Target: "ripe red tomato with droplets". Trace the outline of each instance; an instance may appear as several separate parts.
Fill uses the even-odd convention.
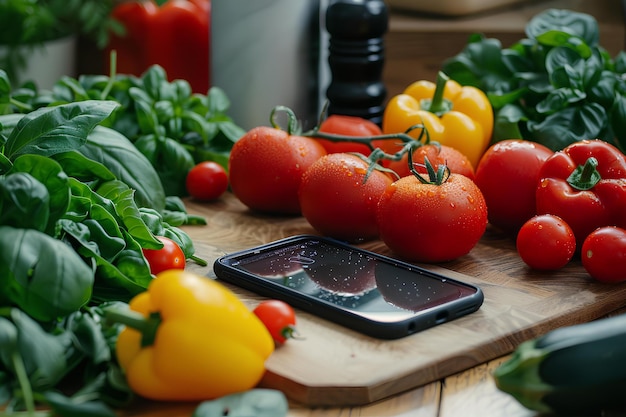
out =
[[[164,271],[171,269],[184,269],[186,264],[186,259],[184,253],[178,244],[171,239],[163,236],[156,236],[163,243],[163,247],[160,249],[143,249],[142,251],[150,267],[151,274],[156,275]]]
[[[516,245],[518,253],[522,259],[529,267],[539,270],[557,270],[565,266],[572,258],[576,249],[576,239],[570,226],[558,216],[546,214],[544,215],[536,215],[524,223],[520,229],[516,239]]]
[[[433,144],[429,144],[421,146],[413,151],[413,160],[414,166],[419,173],[427,173],[423,163],[426,156],[436,170],[439,165],[445,165],[449,168],[451,172],[463,175],[474,180],[475,173],[474,169],[468,158],[462,153],[456,149],[449,146],[443,145],[438,146]],[[387,167],[393,170],[401,177],[412,175],[409,168],[408,161],[408,154],[405,153],[400,160],[388,162]]]
[[[343,153],[332,153],[321,158],[310,166],[303,176],[299,191],[299,198],[302,214],[316,231],[324,235],[338,239],[355,242],[378,237],[378,231],[376,216],[378,201],[381,195],[393,181],[386,173],[375,169],[371,171],[366,179],[370,163],[355,155]]]
[[[223,167],[215,161],[204,161],[195,165],[188,173],[186,179],[186,187],[187,191],[192,198],[201,201],[210,201],[219,198],[228,188],[228,175]]]
[[[508,233],[516,234],[524,223],[536,214],[536,189],[539,181],[540,169],[546,160],[553,154],[552,150],[538,143],[521,140],[512,139],[502,141],[493,145],[484,153],[477,166],[474,180],[482,192],[487,204],[489,221],[492,225]]]
[[[231,190],[238,199],[252,210],[275,214],[300,214],[300,204],[298,198],[298,191],[303,174],[312,164],[326,153],[324,149],[315,139],[289,134],[285,131],[271,127],[262,126],[251,129],[235,143],[231,150],[229,160],[229,171]]]
[[[487,206],[480,190],[473,181],[463,175],[451,173],[445,181],[433,181],[429,178],[430,183],[423,183],[414,175],[401,178],[388,187],[380,199],[377,214],[380,237],[387,246],[401,258],[410,261],[435,263],[452,260],[469,253],[485,232],[487,223]]]
[[[319,131],[321,132],[351,137],[370,137],[382,135],[381,129],[378,125],[371,121],[360,117],[344,115],[330,115],[320,124]],[[325,148],[328,153],[360,153],[367,156],[371,153],[371,148],[367,145],[358,142],[342,141],[333,141],[321,138],[315,138]],[[372,146],[377,147],[378,141],[373,141]]]
[[[616,283],[626,281],[626,229],[614,226],[605,226],[597,229],[587,236],[583,242],[581,253],[581,260],[584,268],[595,280],[607,283]]]
[[[288,304],[279,300],[267,300],[260,303],[253,310],[253,312],[265,326],[276,344],[280,345],[285,343],[288,339],[292,338],[297,334],[296,329],[296,314],[292,307]]]

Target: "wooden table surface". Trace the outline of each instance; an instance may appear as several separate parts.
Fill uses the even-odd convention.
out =
[[[513,240],[490,229],[472,252],[458,260],[445,264],[445,268],[484,283],[486,301],[480,311],[461,324],[489,333],[503,323],[510,322],[512,330],[503,337],[498,336],[492,345],[484,345],[467,357],[475,360],[456,372],[441,371],[442,376],[369,402],[356,405],[342,404],[332,405],[308,404],[293,400],[292,381],[285,381],[284,390],[291,398],[289,417],[336,417],[359,416],[365,417],[490,416],[535,416],[533,412],[525,409],[509,396],[497,390],[490,374],[520,342],[559,326],[588,321],[622,310],[626,305],[626,285],[608,286],[593,282],[576,261],[558,273],[542,274],[528,270],[515,253]],[[184,228],[193,239],[197,255],[211,262],[220,255],[295,234],[315,232],[302,217],[285,218],[259,215],[251,212],[228,193],[216,202],[204,204],[186,201],[188,212],[206,217],[208,224],[204,226],[188,226]],[[290,363],[294,376],[299,374],[293,363],[307,364],[311,353],[298,341],[291,341],[286,350],[277,349],[268,362],[268,375],[264,383],[273,388],[281,388],[274,373],[285,372],[281,362]],[[197,404],[169,404],[139,401],[131,408],[120,412],[120,416],[149,417],[189,417]],[[298,311],[301,326],[311,333],[308,337],[316,343],[317,332],[337,336],[334,324]],[[335,341],[335,349],[341,356],[342,342],[374,346],[386,356],[390,343],[406,343],[374,340],[348,332],[348,339]],[[451,331],[455,325],[453,321],[426,335],[409,337],[422,337],[421,341],[446,337],[452,344],[461,343]],[[260,297],[235,287],[230,287],[249,305],[259,301]],[[212,268],[188,263],[188,270],[213,276]],[[360,245],[388,255],[382,242],[373,241]],[[498,303],[513,303],[510,311],[498,311]],[[523,302],[510,300],[511,294],[519,294]],[[335,363],[336,375],[342,375],[342,366]],[[366,368],[369,364],[366,358],[360,365]],[[397,355],[398,348],[399,344],[390,354]],[[506,294],[511,289],[518,292]],[[353,395],[348,389],[347,396]]]

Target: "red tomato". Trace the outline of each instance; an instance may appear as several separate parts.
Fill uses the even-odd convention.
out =
[[[328,133],[345,136],[362,137],[369,137],[383,135],[380,127],[371,121],[363,118],[353,116],[341,115],[331,115],[323,121],[319,128],[320,132]],[[335,142],[327,139],[317,138],[317,141],[325,148],[328,153],[347,153],[351,152],[363,154],[367,156],[371,153],[371,149],[366,145],[356,142],[343,141]],[[376,140],[373,146],[377,147]]]
[[[292,307],[288,304],[279,300],[267,300],[260,303],[253,311],[253,312],[261,321],[265,326],[276,343],[281,344],[285,343],[287,339],[292,338],[296,335],[296,316]]]
[[[230,153],[229,164],[230,185],[234,195],[252,210],[277,214],[300,214],[300,207],[298,199],[298,190],[303,174],[310,165],[326,153],[323,147],[314,139],[300,136],[290,135],[286,132],[276,128],[262,126],[251,129],[235,143]]]
[[[509,233],[516,233],[525,222],[536,214],[536,190],[539,179],[539,170],[548,157],[552,155],[553,151],[546,147],[534,142],[519,140],[505,140],[492,145],[484,154],[478,164],[474,180],[482,192],[487,204],[489,223]]]
[[[176,242],[164,236],[158,236],[157,238],[164,244],[163,248],[159,249],[143,249],[142,251],[150,267],[150,270],[153,275],[156,275],[163,271],[171,269],[184,269],[186,264],[185,256],[182,250]]]
[[[588,273],[595,279],[602,282],[611,283],[626,281],[626,229],[613,226],[605,226],[597,229],[587,236],[582,245],[581,258],[583,266]]]
[[[545,215],[538,215],[533,217],[523,224],[518,233],[516,241],[518,253],[522,259],[529,267],[539,270],[556,270],[565,266],[572,258],[576,249],[576,239],[572,230],[569,225],[557,216],[547,214]]]
[[[389,186],[381,198],[378,207],[378,221],[380,237],[393,252],[409,261],[426,262],[439,262],[452,260],[468,253],[476,244],[484,233],[487,223],[487,208],[483,196],[473,181],[462,175],[452,173],[446,181],[439,185],[422,183],[414,176],[403,177]]]
[[[378,236],[378,229],[376,221],[376,213],[378,200],[387,187],[393,182],[387,174],[374,169],[364,183],[369,163],[355,155],[342,153],[333,153],[325,156],[316,161],[304,174],[299,191],[299,198],[302,214],[316,231],[327,236],[348,241],[356,241],[374,238]]]
[[[189,194],[194,198],[201,201],[208,201],[217,199],[228,189],[228,176],[224,168],[218,163],[211,161],[205,161],[197,164],[188,172],[186,179],[186,187]]]
[[[423,173],[427,172],[423,165],[426,156],[436,170],[439,165],[446,164],[451,172],[464,175],[473,180],[475,175],[474,169],[469,160],[465,155],[456,149],[445,145],[438,146],[429,144],[417,148],[413,153],[413,162],[417,171]],[[399,161],[392,161],[388,164],[388,168],[392,169],[401,177],[411,175],[408,164],[408,154],[405,154]]]

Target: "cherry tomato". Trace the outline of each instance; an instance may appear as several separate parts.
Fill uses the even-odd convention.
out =
[[[421,146],[413,151],[413,162],[417,172],[426,173],[426,169],[423,165],[426,156],[436,170],[439,165],[445,164],[449,168],[451,172],[464,175],[470,179],[474,179],[475,173],[474,169],[469,160],[465,155],[456,149],[445,145],[438,146],[431,144]],[[391,161],[387,166],[394,171],[401,177],[411,175],[408,164],[408,154],[404,154],[400,160],[396,161]]]
[[[391,250],[406,260],[420,262],[440,262],[452,260],[468,253],[477,243],[485,231],[487,223],[487,208],[483,197],[479,189],[472,180],[462,175],[451,173],[447,180],[438,185],[434,183],[424,184],[413,175],[401,178],[389,186],[379,201],[378,210],[378,221],[380,237]]]
[[[518,253],[522,259],[529,267],[539,270],[556,270],[565,266],[572,258],[576,249],[576,239],[570,226],[558,216],[546,214],[534,216],[523,224],[519,231],[516,241]]]
[[[201,201],[208,201],[217,199],[228,189],[228,176],[224,168],[218,163],[211,161],[205,161],[197,164],[188,172],[186,179],[186,187],[189,194],[194,198]]]
[[[300,136],[290,135],[285,131],[271,127],[261,126],[250,130],[236,142],[230,152],[229,165],[230,184],[233,194],[242,202],[251,209],[256,211],[277,214],[300,214],[300,205],[298,199],[298,190],[303,174],[310,165],[326,153],[323,147],[314,139]]]
[[[597,229],[587,236],[582,245],[581,258],[583,266],[588,273],[595,279],[602,282],[611,283],[626,281],[626,229],[613,226],[605,226]]]
[[[299,198],[302,214],[316,231],[327,236],[343,240],[352,241],[371,239],[378,236],[378,229],[376,221],[376,211],[379,198],[392,181],[388,175],[378,170],[373,170],[365,181],[369,163],[352,154],[340,153],[332,153],[321,158],[310,166],[303,176],[299,191]]]
[[[142,251],[150,267],[150,271],[154,275],[166,270],[173,269],[184,269],[186,264],[185,256],[182,250],[176,242],[164,236],[158,236],[157,238],[164,244],[163,248],[159,249],[143,249]]]
[[[536,214],[536,200],[535,196],[537,185],[539,181],[539,170],[548,157],[552,155],[553,151],[544,146],[534,142],[519,140],[505,140],[492,145],[483,155],[477,167],[474,180],[483,194],[487,204],[489,223],[509,233],[516,234],[519,229],[525,222]]]
[[[288,339],[293,338],[296,334],[296,316],[292,307],[288,304],[279,300],[267,300],[260,303],[252,312],[258,317],[268,330],[276,344],[284,344]]]
[[[319,130],[322,132],[345,136],[362,137],[369,137],[383,135],[380,127],[371,121],[360,117],[341,115],[331,115],[321,123]],[[317,141],[325,148],[328,153],[338,153],[342,152],[349,153],[349,152],[360,153],[367,156],[371,153],[371,149],[367,145],[356,142],[343,141],[335,142],[327,139],[317,138]],[[376,147],[376,141],[372,145]]]

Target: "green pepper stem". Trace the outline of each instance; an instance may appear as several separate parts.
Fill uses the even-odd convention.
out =
[[[567,182],[574,188],[582,191],[591,189],[602,179],[600,174],[597,169],[598,163],[597,159],[593,157],[589,157],[586,161],[584,165],[579,165],[570,175],[567,179]]]
[[[103,310],[107,321],[122,324],[139,331],[142,335],[141,346],[148,346],[154,344],[158,328],[161,323],[161,319],[159,313],[154,313],[147,317],[146,317],[140,313],[130,310],[121,310],[118,308],[108,308]]]
[[[451,110],[452,106],[451,102],[444,98],[445,87],[450,78],[443,72],[440,71],[437,77],[435,91],[432,99],[424,99],[420,101],[420,107],[423,109],[440,116]]]

